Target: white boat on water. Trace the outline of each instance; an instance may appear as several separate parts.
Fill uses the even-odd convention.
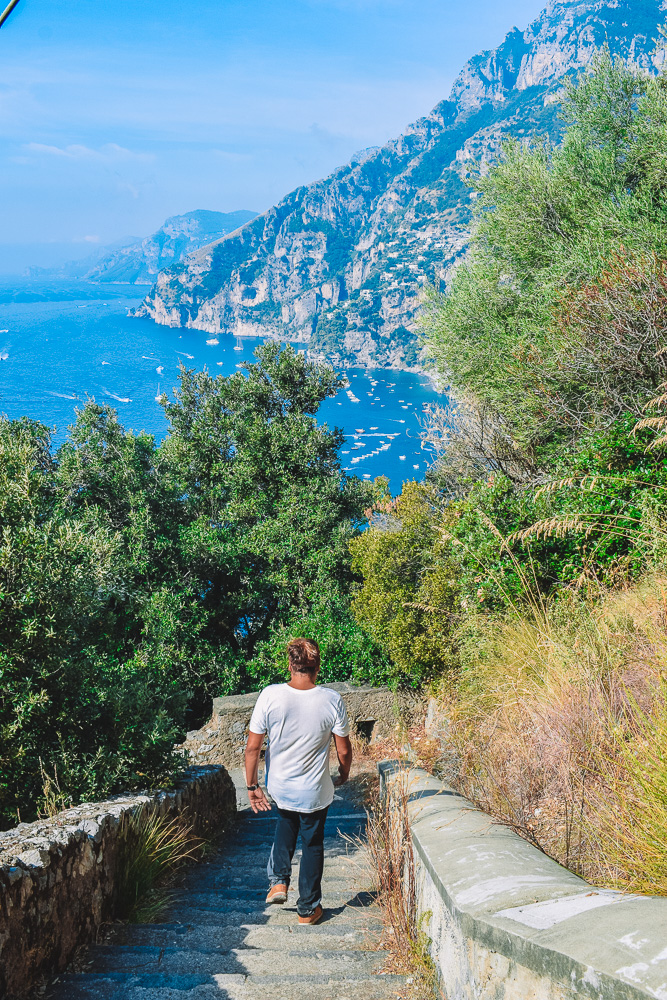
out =
[[[155,397],[155,401],[160,402],[162,398],[162,395],[160,391],[160,386],[158,382],[158,389],[157,394]]]
[[[207,345],[211,345],[214,346],[219,344],[219,340],[216,338],[211,338],[213,339],[208,339],[206,342]]]
[[[237,351],[241,351],[244,349],[243,348],[240,337],[237,336],[237,342],[233,349],[233,350]]]
[[[161,376],[164,370],[164,366],[159,366],[156,368],[156,372]]]

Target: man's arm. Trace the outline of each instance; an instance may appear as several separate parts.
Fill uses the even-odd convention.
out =
[[[246,782],[249,787],[258,783],[258,768],[261,749],[265,734],[259,734],[249,731],[245,754],[245,764]],[[270,811],[271,807],[261,788],[248,792],[249,803],[253,812]]]
[[[349,736],[339,736],[334,734],[335,745],[339,763],[339,776],[334,781],[334,786],[338,787],[344,784],[348,779],[352,761],[353,755],[351,740]]]

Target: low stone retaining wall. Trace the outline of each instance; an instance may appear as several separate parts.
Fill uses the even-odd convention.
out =
[[[131,816],[145,810],[173,816],[185,812],[199,835],[210,836],[222,831],[236,810],[236,794],[230,775],[221,767],[197,767],[189,769],[176,790],[116,796],[105,802],[81,805],[60,813],[48,820],[21,825],[0,835],[0,998],[20,996],[33,985],[40,975],[63,970],[79,946],[94,940],[101,924],[116,917],[117,849],[120,831]]]
[[[227,766],[240,766],[243,762],[244,749],[251,715],[259,692],[254,692],[243,695],[214,698],[212,721],[201,730],[189,733],[185,746],[195,760],[220,763]],[[417,696],[408,692],[393,692],[387,688],[380,688],[369,686],[357,686],[347,683],[333,683],[322,685],[341,693],[353,729],[370,742],[387,735],[394,729],[400,719],[410,726],[424,713],[422,703]]]
[[[565,869],[421,769],[408,771],[409,811],[416,863],[419,911],[429,918],[424,927],[432,941],[430,950],[447,1000],[562,1000],[585,997],[594,1000],[667,1000],[667,899],[635,896],[597,889]],[[379,766],[384,788],[396,781],[400,765],[386,761]]]

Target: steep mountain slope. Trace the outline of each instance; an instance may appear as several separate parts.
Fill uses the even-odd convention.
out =
[[[171,217],[154,234],[132,245],[119,248],[96,263],[85,275],[86,280],[103,282],[148,283],[154,281],[159,271],[181,261],[186,255],[231,233],[255,217],[256,213],[243,210],[231,213],[197,210],[184,215]]]
[[[601,44],[649,69],[661,61],[653,53],[659,25],[667,18],[667,0],[551,0],[544,13],[523,32],[513,28],[499,48],[471,58],[457,79],[449,98],[384,147],[364,151],[324,180],[292,191],[283,201],[233,234],[194,253],[186,262],[161,273],[138,312],[166,325],[309,342],[310,347],[377,365],[410,366],[418,359],[418,346],[414,331],[424,283],[445,280],[448,269],[467,245],[471,200],[475,195],[463,182],[474,165],[495,156],[502,134],[526,136],[535,131],[557,135],[559,126],[554,99],[565,75],[585,67]]]

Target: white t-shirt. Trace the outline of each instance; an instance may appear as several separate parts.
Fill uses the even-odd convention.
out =
[[[315,812],[331,804],[334,796],[334,787],[329,771],[329,750],[332,733],[341,737],[349,735],[349,723],[345,707],[340,695],[332,689],[317,686],[306,690],[298,690],[285,683],[268,686],[260,692],[249,725],[250,732],[268,735],[268,745],[265,762],[267,789],[279,808],[306,813]]]

